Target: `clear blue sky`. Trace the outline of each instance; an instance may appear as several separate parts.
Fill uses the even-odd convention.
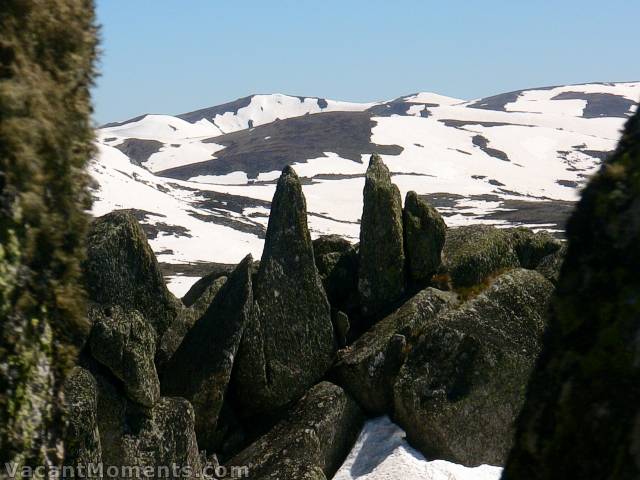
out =
[[[101,123],[129,118],[144,113],[179,113],[221,103],[250,94],[276,92],[357,101],[385,100],[421,90],[468,99],[529,87],[581,82],[640,80],[638,19],[640,15],[640,2],[633,0],[509,0],[476,1],[380,0],[97,0],[99,21],[102,26],[101,76],[95,90],[96,122]]]

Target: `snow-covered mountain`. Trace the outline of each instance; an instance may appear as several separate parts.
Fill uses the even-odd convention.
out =
[[[278,94],[250,96],[222,105],[175,116],[145,115],[123,122],[106,125],[98,130],[99,154],[89,167],[95,182],[93,214],[100,215],[118,208],[135,209],[165,270],[174,272],[171,286],[178,295],[199,275],[198,262],[235,263],[249,252],[259,258],[276,181],[283,166],[291,163],[303,180],[312,235],[335,233],[358,240],[364,176],[370,153],[380,153],[403,194],[413,189],[438,208],[450,226],[477,223],[501,225],[526,225],[560,232],[581,186],[616,144],[622,126],[640,97],[640,82],[600,83],[520,90],[469,102],[431,93],[419,93],[377,103],[348,103],[312,97],[296,97]]]

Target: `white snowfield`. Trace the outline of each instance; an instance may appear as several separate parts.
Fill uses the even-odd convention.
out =
[[[427,460],[423,455],[408,444],[405,438],[405,432],[385,416],[367,421],[352,450],[332,480],[490,480],[499,480],[503,469],[495,466],[483,465],[471,468],[459,465],[443,460]]]
[[[233,143],[262,141],[265,149],[274,141],[285,151],[302,151],[285,143],[299,134],[286,120],[332,112],[345,112],[341,115],[371,115],[370,144],[358,145],[358,156],[337,154],[350,146],[350,132],[340,132],[313,155],[297,154],[289,161],[302,179],[312,236],[335,233],[354,241],[358,239],[365,171],[372,151],[387,151],[382,156],[403,196],[411,189],[424,196],[441,211],[449,227],[480,222],[500,226],[527,225],[537,229],[562,230],[557,220],[545,218],[559,204],[568,205],[577,199],[582,186],[616,144],[623,125],[640,97],[640,82],[623,83],[574,85],[512,92],[480,100],[466,101],[431,93],[417,93],[387,102],[355,103],[281,95],[257,95],[237,101],[233,107],[214,107],[210,114],[150,115],[98,130],[99,153],[89,169],[98,184],[93,211],[96,216],[120,208],[138,209],[144,225],[157,232],[149,241],[161,262],[176,264],[199,262],[237,263],[249,252],[259,259],[275,184],[281,170],[262,157],[262,150],[249,150],[253,169],[236,169],[224,174],[200,170],[190,175],[157,172],[227,161],[224,152]],[[171,277],[170,289],[181,295],[197,278]],[[130,142],[151,146],[147,157],[137,161],[126,147]],[[250,133],[260,126],[273,125],[269,133],[258,138],[236,134]],[[543,210],[533,217],[524,214],[527,204]],[[386,106],[392,114],[383,117]],[[241,150],[251,144],[236,145]]]

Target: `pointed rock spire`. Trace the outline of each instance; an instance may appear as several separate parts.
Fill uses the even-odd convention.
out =
[[[307,225],[306,204],[298,176],[290,166],[282,171],[273,200],[263,253],[254,288],[255,316],[245,331],[234,370],[233,384],[246,415],[271,411],[299,397],[325,374],[331,363],[335,347],[329,304],[315,265],[313,248]]]
[[[420,282],[427,281],[437,270],[441,263],[441,257],[446,235],[446,224],[437,210],[427,203],[419,198],[415,191],[407,192],[403,214],[404,240],[405,254],[407,258],[407,266],[410,277],[414,282]]]
[[[252,313],[252,287],[251,276],[253,259],[249,254],[233,271],[204,314],[188,333],[167,365],[162,376],[162,390],[164,395],[184,397],[193,404],[196,419],[195,423],[199,446],[214,452],[219,446],[218,420],[224,401],[233,366],[233,360],[237,353],[243,333]]]
[[[360,262],[358,286],[363,315],[368,316],[374,315],[399,299],[403,295],[405,278],[404,265],[405,260],[403,243],[402,204],[400,193],[396,185],[391,182],[390,172],[379,156],[375,154],[371,156],[366,176],[364,191],[364,204],[361,222],[360,241]]]

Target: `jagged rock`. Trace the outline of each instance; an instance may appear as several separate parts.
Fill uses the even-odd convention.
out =
[[[256,312],[245,331],[234,370],[234,384],[238,400],[246,415],[267,412],[283,406],[299,397],[327,371],[332,361],[335,345],[329,304],[314,262],[314,253],[307,225],[305,201],[299,179],[293,169],[286,167],[279,180],[272,205],[262,258],[254,286],[254,296]]]
[[[435,319],[440,312],[456,303],[456,295],[431,288],[427,288],[418,293],[394,312],[379,322],[349,347],[338,352],[338,358],[333,371],[338,382],[371,415],[382,415],[391,410],[393,405],[393,388],[398,372],[405,360],[408,352],[423,333]]]
[[[357,404],[339,387],[327,382],[322,382],[311,389],[274,428],[229,461],[226,467],[247,466],[252,479],[298,480],[300,478],[314,479],[331,478],[343,461],[357,437],[364,422],[364,417]]]
[[[329,301],[334,310],[342,310],[353,315],[358,307],[358,253],[355,247],[345,239],[336,235],[321,236],[313,242],[315,262]]]
[[[640,477],[640,320],[640,114],[636,113],[628,122],[618,147],[586,187],[567,228],[568,248],[550,311],[549,325],[542,351],[528,386],[526,402],[519,417],[515,443],[506,465],[503,478],[513,480],[584,478],[595,479],[635,479]]]
[[[211,272],[204,276],[194,283],[188,291],[182,298],[182,302],[185,306],[190,307],[194,305],[211,286],[214,283],[221,278],[226,277],[235,269],[235,265],[225,264],[214,264]]]
[[[112,212],[94,220],[90,230],[87,242],[87,257],[84,268],[86,287],[90,300],[102,306],[120,306],[125,311],[138,310],[156,331],[158,344],[165,332],[175,324],[182,309],[181,303],[168,291],[156,259],[149,245],[142,229],[130,211],[122,210]]]
[[[94,320],[89,342],[92,356],[108,368],[116,377],[122,381],[128,397],[132,400],[147,408],[152,407],[160,397],[160,385],[154,362],[156,339],[156,334],[153,328],[142,316],[137,310],[123,311],[120,306],[106,307],[100,307],[93,305],[90,311],[90,317]]]
[[[566,253],[566,246],[564,246],[555,252],[542,258],[535,269],[553,283],[557,284],[560,272]]]
[[[403,241],[402,210],[402,202],[399,190],[391,181],[390,172],[378,155],[373,154],[367,170],[364,191],[364,204],[361,222],[359,256],[359,274],[358,287],[363,315],[368,316],[375,315],[400,299],[404,291],[405,274],[404,267],[405,259]]]
[[[414,282],[421,282],[428,281],[441,265],[441,255],[446,235],[446,224],[437,210],[419,198],[415,191],[411,191],[406,194],[403,217],[404,246],[407,263],[407,268],[409,275]]]
[[[508,231],[511,236],[512,246],[518,258],[521,267],[529,269],[535,269],[543,258],[558,251],[562,246],[562,242],[552,236],[547,231],[534,232],[528,228],[522,227],[509,229]]]
[[[346,346],[347,342],[347,338],[349,333],[350,327],[350,323],[349,318],[346,313],[339,311],[335,314],[334,325],[336,333],[336,338],[338,343],[341,348]]]
[[[165,367],[162,379],[163,394],[181,396],[192,402],[196,416],[196,430],[200,446],[211,452],[216,451],[221,440],[217,425],[235,358],[245,326],[250,319],[253,300],[251,274],[253,259],[249,254],[234,270],[205,313],[188,333],[174,355]]]
[[[156,363],[163,369],[166,364],[169,360],[168,356],[173,354],[179,347],[187,333],[204,314],[217,294],[227,281],[227,276],[222,276],[213,280],[200,294],[189,307],[183,310],[174,323],[173,327],[167,330],[161,341],[159,348],[161,353],[156,356]]]
[[[509,268],[514,268],[520,265],[518,257],[512,247],[511,236],[508,231],[485,225],[473,225],[448,229],[443,250],[443,266],[450,276],[454,287],[470,287],[478,284],[491,275]]]
[[[410,442],[428,457],[442,459],[471,466],[481,464],[502,465],[511,445],[516,417],[524,401],[525,386],[539,350],[539,338],[542,334],[547,304],[553,288],[551,283],[535,271],[518,269],[502,275],[484,292],[461,306],[439,317],[429,328],[400,371],[394,390],[395,418],[406,431]]]
[[[331,235],[323,235],[312,241],[314,252],[316,257],[332,253],[344,253],[350,251],[354,246],[346,239],[338,235],[333,234]]]
[[[186,399],[161,397],[152,409],[141,414],[139,409],[125,398],[119,385],[107,375],[98,372],[95,376],[98,387],[98,401],[97,418],[102,448],[104,468],[115,467],[152,467],[154,472],[159,472],[158,467],[170,468],[168,478],[195,478],[195,474],[201,471],[200,455],[196,439],[194,424],[194,410]],[[185,477],[173,476],[173,465],[191,470],[192,474]],[[155,474],[148,478],[167,478]]]
[[[171,466],[176,465],[189,468],[194,473],[186,478],[196,478],[195,474],[201,471],[200,457],[194,429],[194,410],[187,400],[179,398],[162,398],[154,408],[150,418],[145,418],[137,434],[126,434],[123,438],[123,460],[122,465],[141,466]],[[176,478],[182,478],[179,474]]]
[[[69,421],[65,439],[65,464],[72,466],[95,464],[102,462],[102,453],[97,418],[98,394],[96,381],[90,372],[80,367],[75,367],[66,379],[64,388],[66,417]]]

